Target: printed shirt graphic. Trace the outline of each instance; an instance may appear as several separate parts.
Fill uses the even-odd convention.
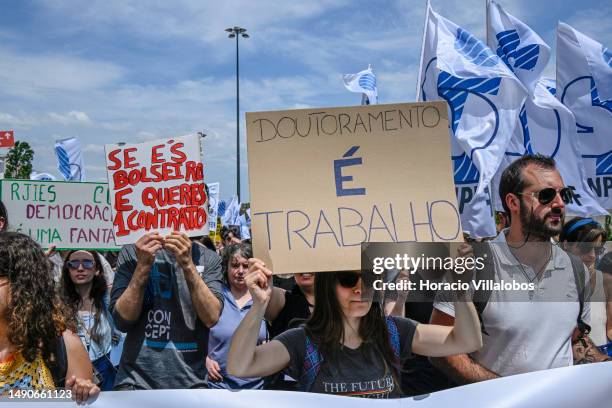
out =
[[[358,349],[351,349],[344,346],[336,356],[323,356],[324,360],[321,365],[319,373],[315,379],[310,392],[369,398],[397,398],[401,396],[399,385],[394,383],[391,373],[385,370],[384,363],[372,347],[363,343]],[[292,378],[300,379],[304,362],[306,334],[303,326],[286,331],[273,339],[280,341],[288,350],[290,357],[288,372]],[[402,361],[411,356],[411,346],[417,322],[407,318],[396,317],[394,319],[398,327],[400,338],[400,357]]]
[[[207,348],[209,330],[198,318],[191,301],[191,296],[182,270],[171,253],[162,249],[157,253],[145,291],[141,315],[137,322],[132,323],[124,321],[115,310],[112,315],[119,330],[127,332],[116,385],[128,384],[147,389],[204,387],[206,370],[204,364]],[[223,305],[221,262],[217,254],[199,245],[192,245],[192,255],[196,268],[209,288]],[[129,283],[137,264],[134,245],[127,245],[122,248],[118,261],[118,266],[111,296],[111,310]]]

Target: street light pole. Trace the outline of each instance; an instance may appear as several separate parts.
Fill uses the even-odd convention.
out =
[[[239,123],[239,52],[239,37],[245,38],[245,39],[250,37],[246,33],[246,29],[236,26],[232,28],[227,28],[225,31],[229,33],[228,38],[236,38],[236,154],[237,194],[238,202],[240,202],[240,164]]]

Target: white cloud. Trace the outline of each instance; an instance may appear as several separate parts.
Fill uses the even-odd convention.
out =
[[[73,124],[92,124],[91,120],[88,115],[84,112],[78,111],[70,111],[69,113],[63,114],[52,112],[49,113],[48,116],[51,120],[51,121],[59,123],[64,125]]]

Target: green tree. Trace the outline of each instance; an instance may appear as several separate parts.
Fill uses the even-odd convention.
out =
[[[17,141],[14,146],[7,154],[5,164],[6,162],[4,177],[12,179],[29,179],[32,171],[32,161],[34,157],[34,152],[28,143],[26,142]]]

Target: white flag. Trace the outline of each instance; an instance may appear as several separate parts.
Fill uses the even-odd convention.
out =
[[[79,142],[77,138],[66,138],[68,139],[57,140],[55,143],[55,150],[58,161],[58,169],[66,181],[85,181],[85,175],[83,159]]]
[[[362,104],[378,104],[378,97],[376,81],[376,77],[371,68],[371,65],[367,69],[355,74],[347,74],[343,75],[343,81],[345,86],[350,92],[363,93]]]
[[[559,23],[557,30],[557,98],[572,111],[575,117],[579,142],[588,184],[603,208],[612,210],[612,138],[609,133],[612,128],[612,99],[606,99],[603,95],[609,95],[612,84],[612,59],[609,51],[597,42],[564,23]]]
[[[500,164],[516,124],[516,118],[526,96],[526,91],[513,74],[489,48],[465,30],[435,13],[428,4],[425,35],[421,62],[419,95],[421,100],[444,99],[449,103],[451,127],[456,144],[451,144],[456,184],[463,229],[473,237],[496,236],[488,187]]]
[[[233,225],[239,225],[238,219],[240,207],[237,196],[233,196],[231,201],[229,205],[228,205],[222,218],[222,223],[224,226]]]
[[[517,118],[518,124],[515,129],[501,165],[494,179],[495,190],[497,193],[502,171],[512,162],[525,154],[538,153],[555,158],[558,169],[566,185],[574,190],[574,201],[568,205],[567,213],[571,215],[584,216],[603,215],[607,213],[598,203],[596,198],[586,183],[585,171],[580,156],[580,147],[576,135],[575,119],[570,111],[555,98],[549,89],[554,89],[549,79],[540,78],[550,56],[550,49],[537,34],[526,25],[508,13],[495,2],[491,2],[488,8],[489,15],[487,28],[489,45],[523,83],[529,91],[529,95]],[[495,209],[503,211],[501,200],[498,194],[493,194]]]
[[[494,2],[490,2],[488,6],[488,20],[489,24],[487,28],[489,47],[496,52],[508,67],[526,87],[528,91],[533,92],[550,58],[550,47],[542,40],[540,36],[521,21],[506,12],[501,6]]]

